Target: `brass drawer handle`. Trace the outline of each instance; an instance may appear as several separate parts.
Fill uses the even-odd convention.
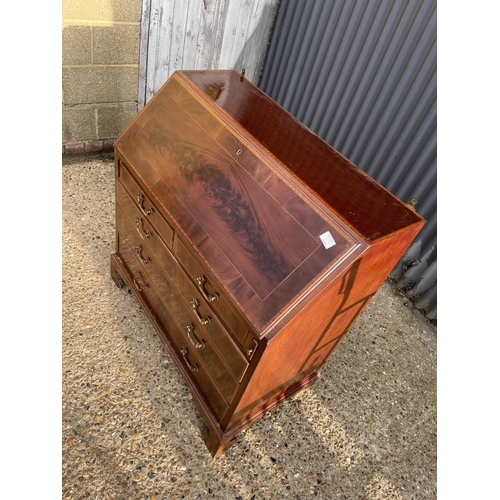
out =
[[[152,234],[148,231],[143,232],[145,231],[144,230],[142,226],[142,220],[141,218],[137,218],[135,221],[137,228],[136,226],[137,231],[141,237],[143,239],[147,238],[151,238]]]
[[[191,364],[187,358],[188,352],[187,348],[182,348],[181,351],[182,354],[186,363],[190,369],[191,371],[196,372],[198,371],[198,367],[196,364],[194,365]]]
[[[258,341],[254,338],[253,340],[254,346],[253,348],[248,348],[247,347],[246,352],[247,355],[250,359],[258,345]]]
[[[152,208],[145,208],[143,204],[144,202],[144,196],[139,193],[136,198],[140,209],[144,215],[149,216],[151,215],[153,211]]]
[[[219,300],[219,296],[217,293],[211,294],[207,294],[204,288],[204,283],[208,281],[206,279],[203,275],[199,275],[196,279],[197,283],[198,283],[198,287],[204,298],[209,302],[218,302]]]
[[[143,264],[148,264],[150,261],[150,259],[146,257],[146,258],[141,255],[142,251],[142,249],[140,245],[136,244],[134,247],[134,250]]]
[[[190,324],[185,327],[187,332],[188,337],[191,342],[196,349],[203,349],[205,348],[205,344],[203,340],[199,341],[197,337],[194,334],[194,324]]]
[[[134,277],[133,282],[137,290],[140,292],[148,288],[148,286],[145,282],[141,285],[137,282],[137,278],[142,278],[139,271],[135,271],[137,272],[134,272]]]
[[[210,323],[211,321],[210,317],[208,315],[206,318],[202,318],[199,313],[197,309],[198,305],[199,305],[198,301],[194,298],[190,303],[194,312],[196,317],[200,323],[202,325],[206,325]]]

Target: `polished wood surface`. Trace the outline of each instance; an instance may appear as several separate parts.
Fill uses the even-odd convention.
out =
[[[319,371],[425,223],[421,217],[315,135],[252,84],[233,71],[176,72],[115,141],[116,184],[117,252],[111,258],[111,272],[117,286],[128,285],[144,308],[187,383],[208,429],[202,431],[209,451],[215,457],[231,444],[233,437],[275,405],[317,381]]]
[[[316,135],[269,97],[245,79],[241,80],[238,73],[223,71],[188,71],[183,74],[196,87],[201,89],[208,100],[212,100],[228,114],[261,144],[285,165],[329,205],[351,226],[355,228],[368,241],[373,241],[421,220],[420,216],[408,210],[399,200],[346,158]]]
[[[322,282],[325,275],[332,273],[340,261],[360,253],[364,243],[342,223],[335,214],[317,206],[304,190],[298,191],[282,165],[265,162],[260,150],[253,150],[237,132],[213,123],[214,115],[186,90],[171,90],[167,87],[164,94],[169,94],[147,119],[140,117],[137,126],[127,131],[127,140],[117,139],[116,147],[141,179],[153,183],[150,188],[163,209],[183,231],[189,246],[195,248],[231,298],[239,305],[249,323],[264,337],[271,329],[277,330],[295,308],[306,306],[305,300],[312,300],[315,285]],[[326,249],[319,237],[328,231],[336,245]]]
[[[247,387],[238,402],[235,411],[236,420],[253,415],[260,407],[265,407],[277,397],[281,392],[300,380],[319,370],[342,340],[356,319],[368,304],[399,259],[397,256],[402,254],[413,240],[420,228],[415,227],[402,237],[398,235],[381,240],[373,245],[336,280],[311,304],[284,327],[282,331],[269,342],[262,359]]]

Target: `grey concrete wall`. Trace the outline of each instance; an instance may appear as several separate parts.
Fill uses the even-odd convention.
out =
[[[62,0],[62,93],[63,97],[62,120],[62,135],[63,153],[93,151],[110,148],[114,140],[137,112],[140,24],[142,0]]]

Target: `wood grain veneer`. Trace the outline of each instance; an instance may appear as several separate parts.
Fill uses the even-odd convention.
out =
[[[185,378],[208,428],[203,431],[208,448],[214,457],[230,445],[233,437],[274,405],[315,382],[320,369],[423,226],[426,221],[308,129],[265,94],[234,71],[176,71],[115,142],[117,236],[117,252],[111,256],[111,273],[118,287],[127,284],[135,294]]]

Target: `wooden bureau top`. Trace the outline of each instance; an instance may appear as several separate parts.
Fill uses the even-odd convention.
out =
[[[292,314],[309,302],[337,275],[367,248],[369,243],[411,225],[423,223],[423,219],[305,127],[271,99],[234,71],[186,71],[175,73],[155,95],[115,142],[116,149],[168,218],[173,220],[176,230],[195,251],[260,337],[276,333]]]

